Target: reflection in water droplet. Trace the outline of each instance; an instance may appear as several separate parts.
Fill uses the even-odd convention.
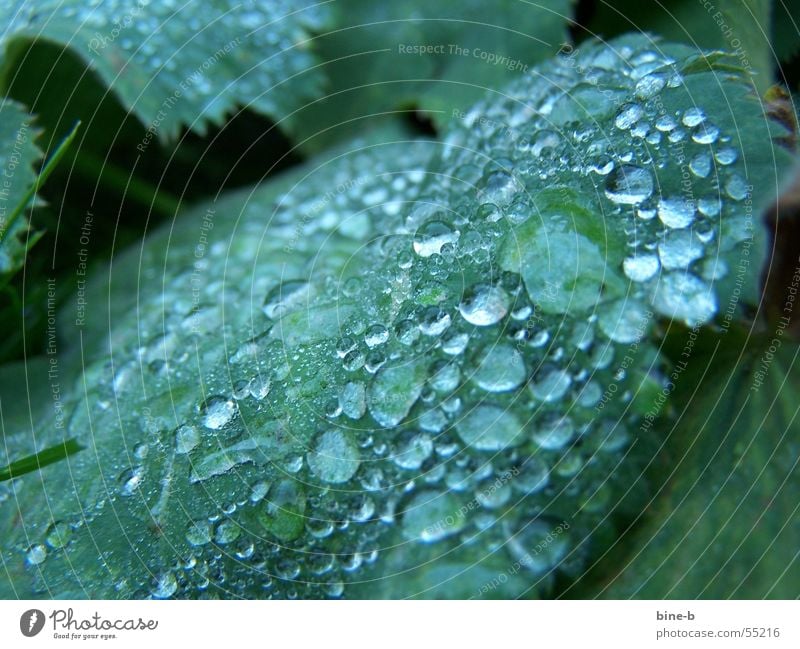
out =
[[[497,323],[507,314],[509,306],[509,299],[507,294],[502,288],[486,284],[480,284],[473,287],[458,307],[462,317],[471,324],[478,326],[489,326]]]
[[[658,216],[662,223],[671,228],[683,228],[687,227],[693,223],[695,216],[695,207],[693,201],[682,198],[674,198],[666,199],[662,198],[658,204]]]
[[[642,253],[638,253],[634,255],[626,258],[623,263],[623,271],[628,278],[635,282],[643,282],[648,280],[655,276],[659,269],[660,265],[658,257],[654,254]]]
[[[483,389],[489,392],[504,392],[513,390],[521,385],[527,379],[527,372],[522,355],[513,347],[509,345],[499,344],[481,352],[482,357],[473,377],[476,384]]]
[[[651,173],[646,169],[632,165],[622,165],[616,169],[608,176],[605,187],[605,194],[612,201],[619,204],[637,204],[643,202],[652,195],[654,185]]]
[[[307,455],[308,466],[315,476],[324,482],[333,483],[344,483],[354,476],[360,465],[360,454],[357,446],[348,432],[340,429],[333,429],[325,432],[318,436],[311,451]]]
[[[41,544],[36,544],[29,547],[25,555],[25,560],[28,565],[33,566],[39,565],[45,561],[47,557],[47,550],[45,546]]]
[[[455,243],[459,237],[459,233],[455,231],[448,225],[441,221],[434,220],[426,223],[416,233],[413,240],[413,250],[421,257],[429,257],[435,254],[439,254],[443,245]]]
[[[208,398],[201,407],[202,423],[206,428],[217,430],[222,428],[228,424],[233,418],[236,412],[237,407],[235,402],[223,396],[215,395]]]

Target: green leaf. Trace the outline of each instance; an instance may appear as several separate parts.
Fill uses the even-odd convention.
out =
[[[667,4],[655,3],[647,5],[647,11],[642,11],[640,3],[633,0],[619,0],[613,3],[598,3],[596,12],[589,26],[590,32],[607,38],[633,30],[655,33],[660,37],[702,48],[728,51],[739,66],[744,67],[754,74],[753,83],[762,95],[773,82],[776,57],[770,37],[772,21],[772,2],[768,0],[717,0],[710,2],[691,0],[674,0]]]
[[[670,453],[655,460],[665,466],[663,489],[646,521],[631,541],[628,555],[599,592],[600,597],[659,599],[713,598],[794,599],[800,595],[800,567],[795,540],[800,532],[797,497],[799,486],[797,425],[798,359],[799,348],[778,336],[773,341],[757,340],[741,351],[719,338],[716,353],[693,370],[706,377],[694,387],[680,419],[670,434]]]
[[[655,348],[654,328],[726,322],[729,298],[758,290],[755,266],[739,278],[722,272],[720,257],[752,255],[765,238],[747,209],[772,199],[792,159],[771,140],[782,131],[768,122],[744,71],[714,69],[695,49],[630,36],[608,44],[593,43],[544,65],[473,106],[438,142],[358,140],[277,180],[198,206],[119,259],[84,293],[87,317],[63,335],[82,342],[72,363],[84,372],[66,400],[67,430],[91,450],[50,469],[65,472],[53,482],[75,487],[54,497],[47,485],[24,476],[13,483],[16,509],[3,520],[3,561],[27,596],[128,597],[548,596],[557,578],[571,580],[583,572],[600,540],[615,532],[608,514],[636,482],[635,457],[647,441],[639,435],[667,381],[669,361]],[[74,525],[70,542],[26,562],[31,542],[45,546],[48,528]]]
[[[190,3],[140,2],[133,0],[100,3],[90,7],[80,0],[32,2],[18,0],[4,4],[0,18],[4,28],[0,51],[4,53],[0,73],[6,90],[14,80],[20,57],[32,41],[54,42],[72,49],[120,99],[123,105],[137,116],[148,128],[143,147],[156,137],[163,140],[176,137],[183,125],[202,132],[208,123],[219,123],[237,106],[247,105],[274,118],[283,117],[319,94],[321,78],[309,46],[310,32],[321,28],[329,16],[325,4],[306,2],[299,4],[276,0],[255,3],[215,0],[204,3],[200,12]]]
[[[8,216],[5,228],[0,234],[0,244],[3,243],[8,232],[14,230],[14,225],[17,220],[27,208],[37,192],[39,187],[45,183],[52,172],[56,168],[73,141],[77,133],[80,123],[76,123],[66,137],[64,138],[44,165],[37,178],[35,184],[31,185]],[[19,142],[19,136],[16,141]]]
[[[315,49],[323,60],[322,68],[327,80],[326,95],[287,117],[288,128],[302,147],[318,151],[331,142],[357,134],[368,120],[379,119],[392,112],[419,109],[440,126],[451,120],[454,111],[463,111],[488,89],[496,89],[558,51],[567,36],[566,26],[571,14],[571,0],[550,0],[534,3],[517,0],[501,0],[490,3],[472,0],[455,4],[408,2],[375,3],[368,0],[349,0],[335,3],[334,28],[315,39]]]
[[[34,142],[39,132],[33,125],[33,119],[19,104],[5,98],[0,107],[0,199],[0,283],[4,284],[24,263],[27,252],[36,239],[36,233],[30,233],[27,220],[18,218],[25,210],[35,190],[36,175],[35,166],[42,154]]]

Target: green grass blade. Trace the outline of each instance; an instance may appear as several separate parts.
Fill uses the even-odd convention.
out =
[[[36,193],[59,163],[71,145],[82,122],[78,121],[64,138],[50,157],[45,164],[36,180],[31,186],[9,216],[7,224],[5,228],[0,234],[0,243],[1,243],[16,221],[28,206]]]
[[[62,444],[50,447],[39,452],[28,456],[14,462],[0,469],[0,482],[12,479],[37,470],[60,461],[84,449],[76,439],[72,438],[67,440]]]

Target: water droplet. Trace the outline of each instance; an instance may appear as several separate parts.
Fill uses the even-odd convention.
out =
[[[451,324],[451,317],[448,312],[437,306],[432,306],[425,309],[422,314],[419,325],[419,329],[421,333],[427,336],[440,336]]]
[[[549,416],[538,422],[532,435],[533,439],[541,449],[553,451],[560,450],[569,444],[573,437],[574,433],[574,426],[571,420],[566,417]]]
[[[387,328],[380,324],[374,324],[369,327],[365,333],[364,338],[366,345],[371,348],[381,345],[387,342],[389,338],[389,333]]]
[[[72,527],[64,521],[56,521],[48,528],[45,539],[46,544],[51,548],[56,550],[65,547],[70,541],[73,535]]]
[[[641,340],[653,316],[640,302],[630,299],[621,299],[605,305],[598,316],[598,324],[601,330],[613,341],[624,344],[632,343]]]
[[[513,390],[521,385],[527,379],[527,370],[522,355],[511,345],[500,344],[481,352],[482,358],[472,378],[479,387],[489,392],[504,392]]]
[[[532,139],[531,152],[536,158],[550,152],[557,147],[558,147],[561,142],[561,137],[555,132],[551,130],[541,130]]]
[[[704,247],[691,230],[677,230],[668,232],[658,246],[658,251],[661,264],[663,268],[668,270],[687,269],[692,262],[703,257]]]
[[[443,494],[432,491],[425,491],[415,495],[408,504],[402,517],[402,531],[405,538],[426,543],[434,543],[454,534],[463,529],[466,523],[465,514],[459,507],[458,500],[450,493]]]
[[[393,461],[399,468],[414,470],[419,469],[422,465],[433,453],[433,442],[429,434],[423,433],[407,432],[402,434],[395,444],[395,449],[392,456]]]
[[[411,408],[420,396],[426,378],[418,363],[408,363],[401,365],[385,367],[379,371],[369,388],[367,398],[368,409],[373,418],[383,427],[392,428],[401,422],[407,415]]]
[[[732,164],[736,161],[738,157],[738,153],[734,148],[730,147],[724,147],[715,152],[715,160],[721,165],[726,166]]]
[[[174,595],[177,590],[178,586],[174,573],[168,572],[161,575],[157,578],[156,583],[152,591],[152,596],[156,599],[168,599]]]
[[[472,288],[465,298],[459,305],[459,312],[464,319],[471,324],[478,326],[489,326],[497,323],[508,313],[509,303],[508,295],[502,288],[487,284],[478,284]]]
[[[121,474],[119,479],[120,483],[120,487],[119,491],[122,496],[132,496],[138,489],[140,487],[144,477],[144,467],[138,466],[128,469]]]
[[[314,444],[313,450],[308,453],[307,458],[309,468],[315,476],[324,482],[331,483],[340,483],[347,482],[358,470],[360,463],[360,454],[357,446],[350,434],[340,429],[333,429],[325,432],[318,436]]]
[[[689,166],[691,171],[698,177],[703,178],[707,177],[711,173],[712,162],[710,154],[707,152],[702,152],[695,155],[692,159]]]
[[[271,290],[266,297],[262,309],[267,317],[274,320],[278,319],[287,313],[300,307],[309,300],[309,290],[310,286],[308,282],[301,280],[292,280],[283,282]]]
[[[445,393],[453,392],[460,385],[461,373],[459,366],[455,363],[441,360],[436,362],[432,368],[431,375],[429,382],[430,386],[438,392]]]
[[[694,128],[703,122],[706,118],[706,114],[701,108],[695,107],[691,107],[684,112],[682,119],[684,125],[690,128]]]
[[[215,395],[208,398],[201,407],[202,421],[204,427],[214,430],[218,430],[224,427],[232,420],[237,411],[237,407],[235,402],[223,396]]]
[[[656,120],[655,125],[656,129],[663,132],[669,132],[675,129],[678,125],[676,121],[672,116],[668,115],[662,115]]]
[[[206,520],[199,520],[189,524],[186,534],[186,539],[189,544],[196,547],[202,546],[209,543],[211,540],[211,524]]]
[[[257,400],[263,400],[269,394],[271,386],[271,381],[267,376],[261,375],[256,375],[248,382],[248,389],[251,396]]]
[[[238,539],[241,533],[241,528],[237,523],[229,519],[225,519],[216,526],[214,533],[214,542],[220,545],[225,545],[233,542]]]
[[[549,476],[550,472],[548,465],[542,458],[534,456],[529,456],[521,467],[519,472],[512,482],[513,488],[522,493],[528,495],[538,493],[548,485],[550,480]]]
[[[662,223],[668,227],[673,228],[683,228],[687,227],[693,223],[695,216],[695,207],[693,201],[681,198],[662,199],[658,202],[658,216]]]
[[[648,99],[653,97],[661,91],[666,84],[666,80],[663,75],[655,74],[648,74],[640,79],[635,86],[635,95],[641,99]]]
[[[569,548],[567,533],[563,529],[563,525],[551,524],[542,520],[534,520],[529,522],[525,521],[523,527],[510,538],[507,545],[509,552],[516,562],[535,574],[543,574],[555,569],[566,555]]]
[[[518,419],[512,412],[493,405],[481,404],[472,410],[456,423],[456,429],[462,441],[474,450],[485,451],[498,451],[510,446],[515,446],[523,443],[522,427]]]
[[[47,548],[41,544],[36,544],[29,547],[25,555],[25,560],[28,565],[33,566],[39,565],[45,561],[47,557]]]
[[[710,320],[717,311],[716,298],[708,285],[698,278],[683,272],[672,272],[663,275],[655,293],[653,303],[658,312],[668,317],[673,317],[683,321],[690,327],[703,324]]]
[[[746,181],[739,174],[734,174],[726,181],[725,188],[726,192],[730,198],[736,201],[744,200],[749,194],[750,189]]]
[[[408,346],[412,345],[420,338],[420,332],[418,327],[414,320],[406,319],[401,321],[396,325],[395,330],[397,340],[402,344]]]
[[[462,354],[468,345],[469,339],[469,334],[465,333],[452,332],[442,340],[442,351],[448,355],[455,356]]]
[[[416,233],[413,240],[413,250],[421,257],[429,257],[435,254],[439,254],[443,246],[447,244],[454,244],[459,239],[459,233],[442,221],[434,220],[426,223]]]
[[[623,270],[625,274],[631,281],[638,282],[644,282],[655,276],[661,266],[658,258],[655,254],[638,253],[625,259],[623,263]]]
[[[628,130],[637,122],[641,119],[644,114],[643,108],[638,104],[627,104],[620,110],[615,119],[615,126],[621,130]]]
[[[556,369],[544,369],[539,372],[534,380],[531,384],[531,393],[538,399],[548,403],[555,402],[563,398],[570,387],[572,382],[570,375],[564,370]]]
[[[692,134],[692,138],[696,143],[705,145],[712,144],[717,141],[720,133],[719,128],[718,128],[712,124],[705,123],[698,126]]]
[[[339,398],[339,402],[343,413],[348,417],[355,420],[359,419],[366,413],[366,391],[364,383],[348,382],[343,388]]]
[[[610,200],[618,204],[626,204],[633,205],[643,202],[652,195],[654,185],[651,173],[646,169],[633,165],[621,165],[608,176],[605,187],[605,194]]]

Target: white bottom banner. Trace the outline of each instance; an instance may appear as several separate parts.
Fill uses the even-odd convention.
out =
[[[407,649],[411,647],[512,647],[575,646],[582,641],[600,647],[737,646],[800,647],[800,602],[792,601],[496,601],[384,602],[370,601],[332,602],[184,601],[166,602],[144,601],[5,601],[0,603],[0,647],[90,646],[141,647],[146,644],[207,647],[235,646],[296,647]]]

